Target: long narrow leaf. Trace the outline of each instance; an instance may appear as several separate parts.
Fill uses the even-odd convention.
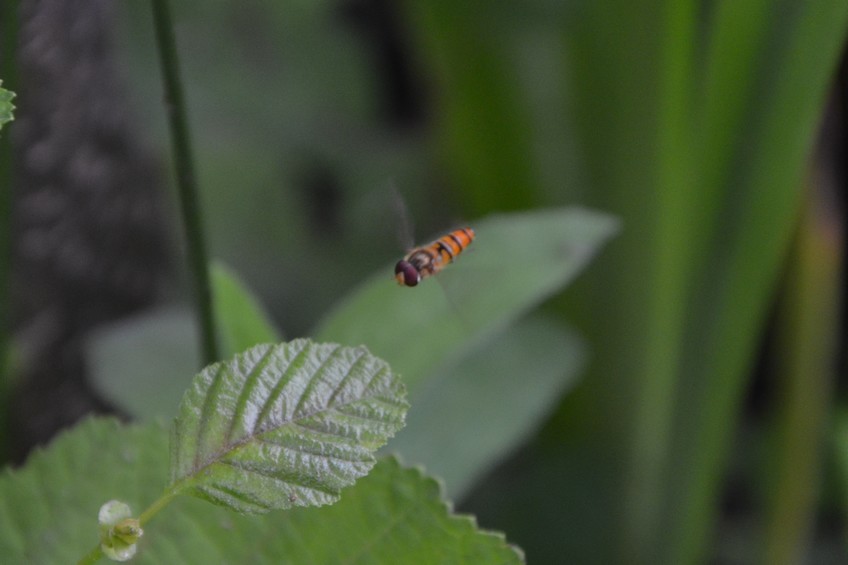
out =
[[[839,0],[821,0],[810,3],[783,2],[781,10],[773,6],[773,12],[782,14],[771,29],[768,45],[774,48],[761,63],[760,97],[751,102],[750,111],[755,113],[751,144],[742,148],[732,161],[734,184],[721,220],[721,229],[694,289],[694,318],[700,321],[689,326],[681,373],[679,410],[675,417],[674,466],[667,469],[670,502],[661,536],[670,543],[665,563],[691,563],[703,558],[716,509],[712,502],[718,492],[721,466],[727,453],[731,431],[757,341],[757,331],[762,323],[797,216],[805,161],[809,156],[813,133],[848,22],[848,4]]]

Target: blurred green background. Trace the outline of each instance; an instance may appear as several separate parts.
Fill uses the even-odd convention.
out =
[[[454,493],[460,510],[475,513],[482,527],[499,529],[525,550],[530,563],[845,563],[846,436],[844,401],[836,384],[841,336],[842,215],[838,205],[846,183],[835,152],[813,151],[823,122],[845,132],[845,114],[824,114],[844,46],[848,14],[845,0],[589,1],[468,2],[363,0],[273,3],[211,1],[174,3],[207,234],[214,256],[226,262],[254,290],[285,337],[309,335],[331,308],[370,274],[397,259],[406,246],[391,185],[405,198],[418,243],[447,228],[495,213],[582,204],[618,217],[621,231],[571,288],[543,305],[545,323],[571,323],[587,345],[588,359],[578,387],[543,412],[544,427],[520,437],[521,447]],[[145,3],[122,3],[117,34],[134,110],[163,159],[168,147],[150,14]],[[529,338],[537,348],[512,377],[533,396],[538,359],[557,345]],[[503,255],[500,276],[510,278],[511,251]],[[509,406],[492,418],[511,418]]]

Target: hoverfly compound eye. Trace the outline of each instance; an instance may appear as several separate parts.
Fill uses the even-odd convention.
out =
[[[419,271],[410,263],[405,260],[401,260],[396,264],[395,271],[395,278],[399,284],[411,287],[415,286],[420,282],[421,278]]]

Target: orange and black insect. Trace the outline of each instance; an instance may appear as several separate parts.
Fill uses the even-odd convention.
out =
[[[437,273],[454,260],[476,238],[473,228],[467,227],[455,230],[431,243],[414,249],[395,265],[395,278],[399,284],[411,287],[415,286],[423,279]]]

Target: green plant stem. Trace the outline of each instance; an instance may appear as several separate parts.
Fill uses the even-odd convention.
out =
[[[187,115],[181,83],[176,45],[168,0],[151,0],[165,94],[165,106],[168,117],[177,182],[187,246],[187,253],[193,281],[197,317],[201,335],[201,349],[204,365],[218,360],[215,326],[207,258],[196,180],[187,123]]]
[[[94,548],[87,554],[77,562],[77,565],[90,565],[98,562],[103,556],[100,544],[99,544]]]
[[[141,526],[145,525],[163,508],[174,498],[179,494],[178,490],[172,487],[166,493],[161,496],[139,515],[139,522]]]

